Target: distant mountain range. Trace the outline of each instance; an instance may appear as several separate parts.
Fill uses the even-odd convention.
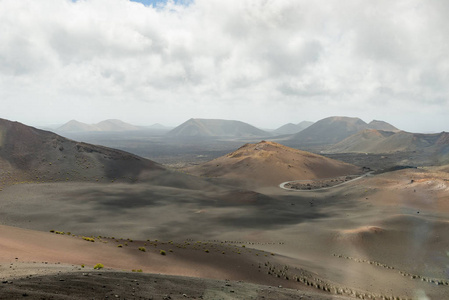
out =
[[[244,122],[231,120],[211,119],[194,119],[192,118],[167,133],[168,136],[177,137],[263,137],[270,136],[271,134]]]
[[[289,123],[282,126],[273,131],[272,133],[277,135],[281,135],[294,134],[299,132],[305,129],[313,124],[314,122],[307,121],[303,121],[297,124]]]
[[[157,123],[150,126],[138,126],[127,123],[117,119],[109,119],[100,122],[96,124],[88,124],[84,123],[74,120],[72,120],[63,125],[59,127],[55,130],[56,132],[67,133],[95,132],[115,132],[138,131],[147,129],[154,130],[169,130],[170,128]]]
[[[243,122],[234,120],[210,119],[197,119],[193,118],[172,129],[160,124],[156,124],[149,126],[137,126],[115,119],[105,120],[95,124],[88,124],[72,120],[54,130],[62,134],[74,134],[94,132],[113,132],[120,133],[141,131],[146,130],[157,131],[159,134],[167,132],[167,136],[176,137],[212,137],[249,138],[254,137],[269,138],[270,136],[293,135],[288,140],[287,144],[300,145],[329,145],[337,143],[353,134],[365,129],[374,129],[394,132],[399,131],[397,128],[383,121],[374,120],[368,124],[358,118],[342,117],[329,117],[316,122],[303,121],[297,124],[289,123],[282,126],[273,131],[269,132]]]
[[[383,121],[373,121],[368,124],[359,118],[343,117],[335,116],[334,117],[330,117],[320,120],[308,127],[298,133],[294,134],[289,140],[289,142],[299,145],[311,145],[315,146],[322,145],[330,145],[335,144],[352,135],[360,131],[367,129],[381,129],[385,130],[398,131],[398,129],[390,124]]]
[[[142,127],[132,125],[124,122],[120,120],[112,119],[108,119],[110,120],[105,120],[100,122],[96,124],[88,124],[84,123],[74,120],[72,120],[67,123],[56,129],[57,132],[82,132],[105,131],[133,131],[142,130]]]

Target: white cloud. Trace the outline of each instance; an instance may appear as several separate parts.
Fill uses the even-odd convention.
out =
[[[162,123],[175,125],[191,117],[212,117],[239,119],[265,127],[275,127],[284,123],[318,119],[331,115],[358,115],[366,120],[384,119],[407,130],[449,130],[449,120],[439,112],[449,110],[449,42],[448,9],[446,1],[405,0],[401,1],[357,1],[253,0],[198,0],[186,6],[172,2],[156,8],[125,0],[0,0],[0,99],[2,106],[7,108],[0,116],[30,123],[46,123],[63,122],[75,118],[89,123],[110,117],[118,118],[141,124]],[[416,118],[424,120],[417,128]]]

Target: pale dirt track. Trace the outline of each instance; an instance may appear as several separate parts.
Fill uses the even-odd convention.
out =
[[[304,181],[302,182],[306,182],[309,180],[300,180],[290,181],[284,182],[279,185],[279,187],[285,190],[299,192],[312,192],[319,191],[328,190],[339,187],[344,185],[361,179],[365,177],[369,176],[374,172],[369,172],[356,178],[351,180],[349,180],[340,184],[333,186],[322,188],[310,190],[303,190],[287,188],[285,186],[286,184],[291,183],[299,182]]]

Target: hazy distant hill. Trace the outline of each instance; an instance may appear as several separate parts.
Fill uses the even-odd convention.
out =
[[[173,127],[168,127],[163,125],[159,123],[155,123],[155,124],[149,126],[145,126],[145,128],[149,129],[160,130],[168,130],[166,131],[173,129]]]
[[[429,151],[437,155],[443,154],[449,146],[449,133],[444,132],[436,134],[420,134],[401,131],[393,132],[374,130],[365,130],[355,134],[332,146],[325,151],[328,153],[358,153],[388,153],[400,151]]]
[[[303,121],[297,124],[289,123],[282,126],[273,131],[273,133],[278,135],[289,134],[294,134],[299,132],[305,129],[313,124],[313,122],[305,121]]]
[[[367,124],[362,120],[358,118],[344,117],[328,117],[317,122],[300,132],[293,135],[290,139],[291,141],[301,145],[319,145],[334,144],[357,132],[366,128]]]
[[[390,131],[395,132],[400,131],[399,129],[388,123],[384,121],[377,120],[373,120],[367,125],[367,129],[373,129],[385,131]]]
[[[165,170],[162,166],[154,162],[129,153],[105,147],[76,142],[65,138],[51,132],[41,130],[16,122],[0,119],[0,182],[16,182],[25,180],[32,181],[69,181],[76,180],[99,181],[123,180],[128,181],[135,180],[145,171]]]
[[[67,123],[56,129],[57,132],[65,133],[76,132],[93,132],[97,131],[112,132],[116,132],[133,131],[142,130],[142,127],[137,126],[126,123],[120,120],[114,119],[105,120],[100,122],[96,124],[87,124],[74,120],[72,120]]]
[[[231,179],[249,180],[263,184],[276,185],[286,181],[294,180],[324,178],[360,173],[360,169],[356,166],[315,154],[287,147],[278,143],[262,141],[256,144],[246,144],[237,150],[224,156],[218,158],[204,164],[187,169],[187,172],[197,175],[209,177],[219,177]]]
[[[307,128],[298,133],[293,135],[288,142],[288,144],[313,146],[328,145],[335,144],[356,133],[366,129],[374,129],[381,128],[385,131],[398,131],[398,129],[387,122],[374,120],[368,124],[359,118],[335,116],[323,119],[316,122]]]
[[[133,131],[140,130],[143,128],[136,126],[132,125],[116,119],[110,119],[98,123],[94,125],[97,129],[98,127],[100,131],[116,131],[114,132],[123,131]]]
[[[56,129],[56,131],[63,132],[85,132],[94,131],[98,131],[100,130],[93,125],[91,125],[74,120],[72,120]]]
[[[169,136],[186,137],[257,137],[270,136],[270,133],[257,128],[244,122],[231,120],[209,119],[194,119],[192,118],[167,133]]]

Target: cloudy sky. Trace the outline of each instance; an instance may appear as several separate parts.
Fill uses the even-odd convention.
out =
[[[343,0],[189,0],[168,1],[146,0],[139,1],[117,0],[0,0],[0,117],[35,125],[62,124],[71,119],[92,123],[115,117],[137,125],[150,125],[157,122],[167,125],[177,125],[192,117],[232,119],[244,121],[263,128],[275,128],[288,122],[313,121],[332,115],[358,116],[364,120],[381,119],[406,130],[424,132],[449,130],[449,0],[379,0],[375,1]]]

